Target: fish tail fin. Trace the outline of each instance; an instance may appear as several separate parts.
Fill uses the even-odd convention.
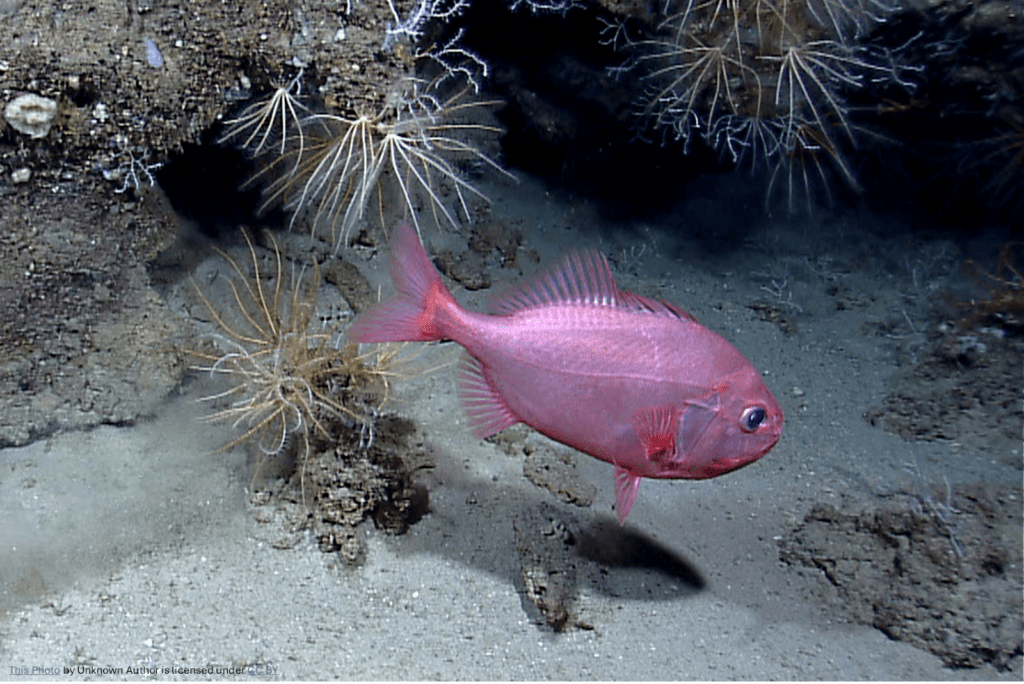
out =
[[[392,299],[382,302],[356,319],[348,329],[348,337],[352,342],[369,343],[405,341],[432,341],[450,338],[443,312],[451,306],[458,306],[430,260],[415,231],[407,224],[396,229],[391,245],[390,270],[397,292]]]

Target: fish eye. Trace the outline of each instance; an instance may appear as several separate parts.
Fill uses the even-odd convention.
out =
[[[767,414],[765,408],[761,406],[752,406],[745,409],[741,415],[740,426],[743,431],[750,433],[755,431],[765,419]]]

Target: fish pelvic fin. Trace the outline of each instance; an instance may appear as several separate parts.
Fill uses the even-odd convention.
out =
[[[614,477],[616,497],[616,512],[620,524],[624,524],[634,503],[637,496],[640,480],[640,476],[631,473],[621,466],[615,466]]]
[[[459,307],[430,260],[414,229],[407,224],[396,228],[391,245],[390,270],[397,292],[392,299],[382,302],[356,319],[348,329],[348,337],[352,342],[365,343],[408,341],[429,341],[450,339],[444,313],[448,307]]]
[[[486,375],[483,365],[479,360],[465,352],[460,363],[458,389],[473,435],[481,440],[521,421],[511,410],[500,395],[492,386]]]

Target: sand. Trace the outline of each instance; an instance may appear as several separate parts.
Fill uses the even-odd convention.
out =
[[[975,444],[906,440],[869,423],[864,415],[882,403],[908,343],[899,329],[869,324],[914,319],[923,327],[936,325],[914,303],[915,263],[940,285],[959,278],[960,246],[903,228],[899,218],[824,210],[814,219],[746,219],[738,206],[718,219],[699,201],[651,221],[612,221],[593,203],[547,194],[540,182],[529,180],[496,191],[493,216],[523,229],[522,250],[532,250],[543,265],[574,245],[589,244],[608,252],[621,288],[674,301],[735,344],[762,373],[787,415],[783,438],[769,454],[748,468],[708,481],[644,481],[626,526],[615,523],[611,466],[581,454],[569,455],[574,486],[596,494],[588,507],[567,503],[523,477],[524,457],[471,437],[453,386],[456,345],[433,345],[418,358],[423,367],[444,367],[400,381],[390,410],[416,422],[435,466],[419,477],[429,493],[429,512],[404,535],[386,535],[367,521],[356,530],[366,547],[361,566],[322,552],[309,531],[290,535],[250,497],[254,461],[241,449],[210,453],[233,437],[230,427],[206,425],[197,398],[212,390],[209,379],[191,378],[151,418],[132,425],[60,433],[44,441],[0,451],[0,610],[0,679],[49,668],[33,679],[219,679],[257,675],[285,679],[1021,679],[1020,651],[1006,668],[951,669],[936,655],[854,619],[842,604],[851,600],[818,569],[780,560],[780,547],[815,504],[875,506],[923,483],[1021,488],[1021,450],[998,455]],[[492,271],[492,288],[538,266],[521,258],[517,268]],[[949,589],[937,585],[927,591],[935,612],[943,613]],[[457,235],[426,235],[433,251],[460,243]],[[460,301],[479,308],[487,291],[455,290]],[[385,282],[380,253],[360,267]],[[531,435],[550,454],[569,450]],[[1020,586],[1021,568],[1011,565],[1004,573]],[[554,629],[550,615],[561,606],[565,613]]]

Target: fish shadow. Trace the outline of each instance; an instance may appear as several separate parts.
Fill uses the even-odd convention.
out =
[[[512,578],[519,591],[524,610],[536,623],[545,625],[557,633],[573,628],[594,629],[587,620],[584,595],[596,592],[613,599],[632,601],[671,601],[694,595],[705,587],[706,582],[697,568],[680,555],[643,532],[622,527],[612,517],[583,510],[575,510],[547,501],[539,501],[529,507],[513,513],[512,523],[518,567]]]
[[[595,518],[581,530],[578,536],[578,550],[580,557],[607,568],[648,570],[680,583],[693,592],[704,589],[707,583],[699,570],[683,556],[643,532],[621,526],[617,521],[609,518]]]
[[[661,602],[684,600],[701,592],[708,584],[697,566],[680,553],[640,530],[619,524],[615,517],[599,511],[562,503],[544,491],[502,481],[478,478],[459,468],[452,468],[426,485],[431,492],[430,513],[414,527],[418,533],[396,540],[398,553],[413,555],[423,553],[442,555],[451,563],[470,565],[502,578],[517,588],[524,611],[541,629],[559,633],[574,629],[596,629],[589,621],[586,596],[597,594],[611,600]]]

